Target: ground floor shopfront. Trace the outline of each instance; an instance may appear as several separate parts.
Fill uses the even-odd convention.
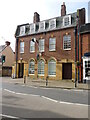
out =
[[[62,59],[61,61],[57,61],[56,59],[52,57],[53,58],[51,58],[48,60],[47,61],[43,58],[41,58],[37,61],[34,59],[33,58],[29,59],[29,61],[27,62],[23,60],[21,62],[20,59],[17,63],[17,71],[16,68],[16,64],[14,64],[12,71],[12,76],[15,77],[15,76],[19,78],[21,78],[25,76],[29,76],[32,79],[38,79],[36,78],[46,79],[48,75],[48,79],[55,80],[75,80],[75,62],[73,60],[67,59]]]

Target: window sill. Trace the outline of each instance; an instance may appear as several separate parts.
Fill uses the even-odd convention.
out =
[[[56,52],[56,50],[49,50],[49,52]]]
[[[72,50],[70,49],[64,49],[62,50],[68,51]]]
[[[47,75],[50,77],[56,77],[56,75]]]
[[[39,77],[40,75],[40,77],[45,75],[41,74],[38,74]]]
[[[28,75],[34,76],[36,74],[30,74]]]
[[[30,51],[30,53],[35,53],[35,51]]]
[[[20,54],[24,54],[24,52],[20,52]]]

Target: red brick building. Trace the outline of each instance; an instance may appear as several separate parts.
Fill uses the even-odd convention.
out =
[[[0,48],[0,76],[5,76],[3,77],[7,76],[11,76],[12,74],[12,65],[14,64],[15,54],[10,46],[10,42],[6,41],[6,44],[5,45],[1,45]],[[4,62],[2,62],[2,57],[4,57]]]
[[[77,69],[76,65],[77,61],[80,61],[80,54],[78,57],[78,53],[81,54],[81,51],[78,52],[78,44],[80,48],[80,45],[77,39],[80,39],[80,33],[78,36],[78,29],[80,29],[80,26],[84,24],[85,24],[85,10],[84,8],[76,10],[76,13],[66,14],[66,7],[64,2],[62,6],[61,4],[61,16],[53,18],[46,20],[40,21],[40,16],[36,11],[34,14],[33,23],[29,24],[18,25],[17,28],[15,36],[16,38],[16,57],[15,61],[16,61],[15,65],[13,67],[13,75],[14,73],[16,77],[31,76],[29,77],[35,79],[39,78],[46,79],[47,75],[49,78],[50,79],[63,80],[65,79],[74,80],[76,79],[75,76],[77,77],[76,72],[77,74]],[[81,70],[79,70],[79,76],[80,80],[78,81],[81,81]]]

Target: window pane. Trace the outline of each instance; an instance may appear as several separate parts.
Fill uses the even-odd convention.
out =
[[[50,38],[49,41],[49,51],[55,51],[56,49],[56,38]]]
[[[71,36],[69,35],[65,35],[63,38],[63,49],[71,49]]]
[[[33,60],[31,62],[30,60],[29,67],[29,74],[34,74],[35,64]]]
[[[42,60],[41,59],[38,63],[38,74],[44,75],[44,61]]]
[[[32,40],[30,43],[30,52],[34,52],[35,50],[35,44]]]
[[[44,52],[44,39],[40,39],[42,40],[39,40],[39,50],[40,52]]]
[[[54,60],[50,60],[48,64],[48,75],[56,75],[56,62]]]
[[[24,42],[20,42],[20,53],[24,53]]]
[[[25,32],[25,26],[21,26],[20,29],[20,35],[23,35]]]
[[[56,28],[56,19],[52,19],[54,20],[50,20],[49,25],[50,30],[51,29]]]

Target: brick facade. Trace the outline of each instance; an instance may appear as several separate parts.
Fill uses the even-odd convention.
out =
[[[52,59],[56,61],[56,75],[54,76],[49,76],[49,79],[60,80],[65,79],[64,74],[70,74],[70,78],[71,80],[75,80],[75,68],[77,69],[75,66],[75,61],[76,63],[78,60],[78,29],[75,35],[75,28],[77,25],[77,14],[79,18],[78,24],[79,22],[79,26],[83,24],[85,24],[85,8],[77,10],[77,12],[70,15],[66,15],[66,8],[65,3],[64,3],[61,9],[63,9],[60,11],[64,13],[61,13],[61,17],[54,18],[54,22],[56,19],[56,28],[51,30],[49,30],[49,22],[51,19],[50,20],[42,21],[42,23],[45,23],[48,28],[44,28],[45,30],[41,32],[39,30],[40,19],[38,13],[38,18],[35,18],[34,21],[34,22],[36,26],[36,32],[34,33],[30,33],[30,30],[26,35],[26,33],[22,35],[19,34],[20,30],[20,27],[23,26],[25,27],[25,24],[23,25],[18,26],[16,32],[16,41],[17,39],[16,46],[17,46],[16,51],[17,51],[15,56],[16,56],[15,60],[16,62],[14,66],[13,67],[14,75],[15,73],[17,78],[18,77],[21,67],[20,69],[20,64],[24,64],[23,71],[24,71],[23,76],[31,76],[29,77],[35,79],[39,78],[46,79],[46,78],[48,75],[48,65],[50,60]],[[40,39],[44,39],[45,41],[44,48],[45,48],[44,52],[41,53],[41,57],[38,59],[41,60],[41,58],[44,62],[44,75],[38,75],[38,65],[37,54],[39,50],[38,45],[35,41],[35,52],[31,53],[30,50],[30,41],[33,39],[31,38],[35,38],[38,43]],[[81,59],[85,52],[89,52],[90,50],[89,46],[90,44],[90,39],[89,41],[90,35],[90,34],[86,35],[88,34],[82,35],[80,33],[79,40],[79,60],[81,63],[82,61],[82,59]],[[63,36],[65,36],[66,35],[70,35],[71,37],[71,49],[67,50],[64,50],[63,47]],[[54,51],[49,51],[49,39],[51,38],[56,38],[56,50]],[[35,63],[35,70],[33,75],[28,73],[30,60],[33,60]],[[71,22],[70,26],[64,26],[64,20],[65,16],[71,16]],[[20,53],[20,42],[23,41],[24,43],[24,53]],[[82,78],[82,68],[83,67],[79,68],[80,73],[79,77],[81,82]],[[76,41],[76,50],[75,48],[75,39]],[[39,20],[35,22],[36,19],[38,19]],[[75,55],[75,49],[76,51],[76,56]],[[36,17],[36,16],[34,13],[34,17]],[[30,27],[30,26],[28,23],[27,25]],[[75,56],[76,58],[76,62],[75,60]],[[70,70],[69,72],[67,71]],[[57,25],[58,23],[58,27]],[[65,75],[67,76],[69,75]],[[68,80],[68,77],[67,78]]]

